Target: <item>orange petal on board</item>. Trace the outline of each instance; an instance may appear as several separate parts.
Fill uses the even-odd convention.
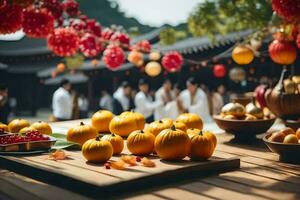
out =
[[[141,161],[141,164],[142,162],[143,166],[148,167],[155,167],[156,165],[154,162],[149,159],[145,157],[143,157]]]
[[[110,162],[111,167],[114,169],[120,170],[124,170],[126,167],[126,163],[122,160],[117,160],[119,161],[114,161]]]
[[[129,165],[132,166],[136,166],[137,165],[135,156],[131,156],[127,155],[128,156],[122,156],[121,159],[123,161]]]
[[[65,152],[66,151],[60,150],[56,150],[56,151],[50,154],[48,158],[48,159],[53,160],[63,160],[68,158],[68,157]]]

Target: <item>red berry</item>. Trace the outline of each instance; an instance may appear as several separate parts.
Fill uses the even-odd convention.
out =
[[[87,57],[94,57],[98,55],[103,49],[102,44],[95,35],[89,34],[91,33],[87,33],[81,38],[79,48],[83,55]]]
[[[127,34],[119,32],[115,32],[111,37],[110,39],[113,41],[116,41],[120,43],[125,45],[129,45],[130,43],[130,38]]]
[[[68,15],[72,17],[77,16],[79,13],[79,5],[76,1],[72,0],[66,0],[63,4],[63,8]]]
[[[62,57],[67,56],[73,56],[77,51],[79,47],[79,37],[75,30],[71,28],[56,28],[53,33],[49,35],[47,40],[48,44],[48,48],[52,51],[57,55]]]
[[[23,16],[22,7],[15,5],[7,4],[6,6],[2,6],[0,10],[0,34],[6,34],[13,33],[21,29],[22,27]]]
[[[162,63],[164,68],[168,71],[171,72],[175,72],[180,70],[183,63],[183,58],[181,54],[179,52],[173,51],[174,52],[169,52],[165,54],[165,55],[162,59]]]
[[[111,45],[107,47],[103,54],[103,58],[102,58],[104,62],[107,66],[109,69],[114,70],[118,69],[125,61],[125,55],[123,49],[117,46]]]
[[[137,156],[136,159],[137,162],[141,162],[141,157]]]
[[[111,169],[111,166],[109,162],[108,162],[104,164],[105,169]]]

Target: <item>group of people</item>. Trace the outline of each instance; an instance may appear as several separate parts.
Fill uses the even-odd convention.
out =
[[[211,120],[210,102],[212,101],[216,108],[215,110],[220,110],[223,105],[222,87],[219,88],[217,92],[210,96],[201,88],[195,78],[191,77],[186,82],[186,89],[181,91],[178,85],[173,85],[169,79],[164,80],[162,86],[155,92],[150,91],[148,82],[144,79],[140,79],[138,83],[138,91],[133,90],[132,86],[126,81],[122,82],[112,96],[106,91],[102,91],[101,97],[99,103],[100,109],[104,109],[112,111],[116,115],[117,115],[125,111],[135,110],[134,111],[142,113],[145,117],[147,122],[164,118],[170,118],[174,119],[181,113],[188,112],[195,113],[201,116],[204,122],[210,122]],[[74,119],[74,98],[71,93],[71,83],[67,80],[63,80],[59,88],[55,92],[53,96],[53,102],[52,106],[53,110],[53,114],[56,120],[59,121]],[[86,98],[80,98],[76,100],[80,107],[84,106],[86,111],[88,108],[88,102]]]

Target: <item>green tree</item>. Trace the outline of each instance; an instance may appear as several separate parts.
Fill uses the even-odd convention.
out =
[[[173,28],[167,28],[161,31],[159,36],[160,38],[160,43],[163,45],[169,45],[173,44],[178,40],[180,40],[186,38],[187,35],[186,32],[182,31],[178,31]]]
[[[200,3],[190,15],[188,19],[188,29],[191,34],[195,36],[200,36],[207,35],[211,37],[217,33],[226,34],[230,32],[243,30],[247,29],[251,29],[258,30],[263,28],[267,26],[270,22],[272,18],[272,13],[271,0],[205,0],[204,2]]]

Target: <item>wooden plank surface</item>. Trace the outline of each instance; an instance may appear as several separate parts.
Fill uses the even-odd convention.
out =
[[[168,185],[149,188],[140,192],[133,193],[123,196],[123,198],[130,199],[141,199],[145,200],[150,199],[156,199],[160,200],[165,199],[228,199],[232,200],[237,199],[258,199],[273,200],[278,199],[283,200],[295,200],[300,199],[299,189],[300,175],[300,166],[296,165],[278,162],[278,156],[270,152],[263,144],[253,145],[240,145],[231,143],[232,136],[225,134],[217,135],[219,143],[215,155],[225,158],[230,158],[238,156],[241,160],[241,166],[240,170],[224,173],[220,175],[216,175],[205,178],[194,178],[187,181],[179,180],[170,182]],[[2,181],[4,176],[6,180],[1,182],[2,188],[0,186],[0,199],[24,199],[17,195],[10,195],[4,188],[12,188],[6,183],[17,182],[22,182],[19,188],[29,195],[37,196],[41,199],[50,199],[45,197],[45,191],[51,188],[50,193],[70,194],[63,199],[76,199],[76,194],[70,192],[47,184],[42,183],[46,189],[38,187],[31,183],[36,181],[8,171],[9,176],[1,174],[0,179]],[[74,126],[74,122],[64,122],[59,124],[58,128],[65,129],[63,128]],[[14,194],[19,191],[13,190]]]

